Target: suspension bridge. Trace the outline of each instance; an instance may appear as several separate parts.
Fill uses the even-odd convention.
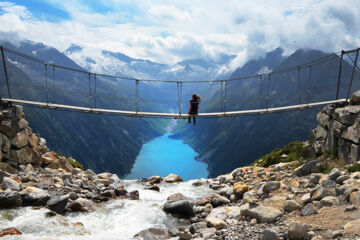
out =
[[[229,117],[245,115],[264,114],[286,111],[306,109],[329,104],[341,103],[348,104],[354,80],[359,73],[358,60],[360,48],[331,54],[293,67],[236,78],[213,80],[186,80],[182,81],[174,80],[141,79],[95,73],[71,67],[59,65],[49,62],[0,46],[4,79],[0,81],[1,99],[13,103],[29,106],[59,110],[73,111],[97,114],[109,114],[139,117],[184,118],[189,116],[182,106],[189,103],[183,100],[183,86],[200,85],[205,84],[209,87],[219,86],[212,95],[204,99],[202,103],[214,103],[219,105],[219,111],[198,113],[197,117]],[[176,99],[171,99],[172,108],[176,107],[178,111],[166,112],[142,111],[141,103],[163,102],[165,99],[146,99],[140,96],[141,88],[156,89],[162,88],[162,84],[167,84],[167,88],[176,91]],[[257,93],[251,93],[244,101],[248,102],[252,100],[256,102],[251,109],[230,109],[231,102],[236,102],[236,92],[233,97],[229,96],[229,85],[247,82],[257,87]],[[325,71],[319,67],[314,73],[315,67],[331,61],[336,62],[338,69],[330,69],[336,72],[336,78],[332,79],[327,86],[323,85],[317,86],[312,82],[313,74],[319,75],[319,71]],[[133,89],[122,89],[128,93],[128,97],[118,96],[108,96],[107,92],[103,90],[102,96],[99,92],[99,84],[115,86],[116,82],[109,79],[128,82],[126,86],[133,86]],[[280,79],[285,79],[292,83],[294,89],[287,89],[287,94],[279,98],[286,99],[296,99],[296,101],[282,101],[283,104],[275,104],[269,101],[280,95],[275,86],[281,87]],[[12,74],[9,65],[21,66],[21,70],[32,76],[32,82],[17,79],[20,75]],[[311,94],[316,94],[327,87],[333,89],[333,97],[326,99],[311,98]],[[127,102],[134,109],[114,108],[115,104],[104,104],[104,99],[121,102]],[[34,89],[42,93],[31,96],[23,93]],[[72,101],[68,101],[58,95],[72,95]],[[75,101],[78,96],[79,102]],[[24,91],[19,91],[20,87]],[[344,74],[345,70],[349,73]]]

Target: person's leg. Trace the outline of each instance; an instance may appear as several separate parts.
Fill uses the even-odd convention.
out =
[[[197,124],[196,123],[196,119],[194,115],[193,120],[193,125]]]
[[[188,123],[191,123],[191,117],[189,115],[188,119]]]

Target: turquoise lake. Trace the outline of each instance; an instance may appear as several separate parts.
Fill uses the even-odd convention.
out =
[[[133,167],[130,174],[125,177],[127,179],[141,179],[145,177],[147,178],[151,176],[157,175],[164,177],[171,173],[179,175],[184,181],[193,179],[206,178],[208,177],[207,164],[203,162],[196,161],[195,158],[198,154],[188,144],[184,144],[182,140],[170,139],[171,133],[168,133],[160,137],[156,138],[149,142],[143,145]]]

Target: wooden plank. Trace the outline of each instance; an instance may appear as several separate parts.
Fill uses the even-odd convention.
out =
[[[55,109],[62,109],[73,110],[91,113],[100,113],[115,114],[142,117],[148,116],[157,117],[187,118],[190,115],[186,114],[168,113],[144,112],[127,111],[121,110],[109,109],[93,108],[74,106],[68,105],[56,104],[32,101],[25,100],[15,99],[2,98],[2,100],[20,104],[39,106],[39,107]],[[264,109],[258,109],[237,111],[223,112],[203,113],[199,113],[196,117],[221,117],[243,115],[257,114],[261,114],[291,110],[310,108],[312,107],[331,104],[338,103],[346,102],[346,99],[337,99],[339,100],[334,100],[318,102],[306,104],[293,105],[287,106]]]

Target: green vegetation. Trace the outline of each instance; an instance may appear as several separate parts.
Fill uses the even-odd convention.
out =
[[[71,164],[74,168],[79,168],[83,170],[84,172],[84,166],[82,164],[75,160],[70,158],[66,158],[67,162]]]
[[[360,164],[355,164],[353,165],[349,167],[348,166],[348,171],[351,172],[356,172],[360,171]]]
[[[308,157],[309,154],[305,147],[303,142],[292,142],[286,146],[282,149],[278,148],[274,150],[270,153],[261,157],[252,164],[253,165],[263,167],[268,167],[271,165],[276,164],[282,162],[289,162],[297,160],[301,161]]]

